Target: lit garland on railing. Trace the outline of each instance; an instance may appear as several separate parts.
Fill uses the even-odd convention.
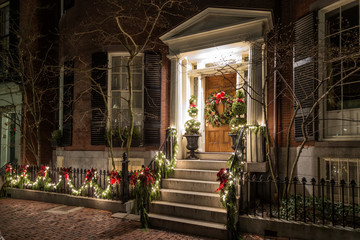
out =
[[[135,192],[138,210],[140,213],[140,217],[143,228],[148,228],[148,216],[147,212],[146,207],[144,203],[150,204],[154,200],[158,198],[160,194],[160,185],[162,178],[162,174],[166,179],[170,173],[174,171],[176,164],[176,156],[178,152],[177,130],[174,128],[169,128],[167,132],[171,133],[171,137],[173,141],[172,152],[173,154],[170,160],[166,159],[165,153],[161,151],[157,152],[152,161],[154,162],[154,166],[158,171],[155,173],[151,170],[147,168],[143,169],[140,173],[136,172],[130,177],[130,182],[132,186],[135,186],[134,191]],[[141,175],[145,175],[153,179],[150,181],[146,181],[146,176],[145,178]]]
[[[20,169],[19,174],[14,174],[12,166],[9,164],[7,164],[6,169],[6,173],[5,177],[7,185],[11,187],[23,188],[24,185],[27,189],[30,187],[35,190],[40,190],[42,187],[44,191],[50,191],[48,192],[57,191],[67,184],[70,194],[78,196],[81,195],[85,195],[87,189],[92,189],[95,197],[100,199],[100,197],[110,199],[113,191],[113,186],[120,185],[121,181],[121,172],[114,171],[110,172],[110,176],[107,177],[108,186],[103,190],[97,183],[98,178],[97,171],[93,169],[88,170],[83,184],[80,188],[76,188],[73,184],[71,178],[70,179],[71,168],[61,168],[60,171],[59,178],[57,183],[52,183],[48,172],[49,167],[45,166],[41,167],[37,176],[34,182],[30,181],[27,171],[28,165],[23,165]],[[113,178],[115,180],[110,180]]]

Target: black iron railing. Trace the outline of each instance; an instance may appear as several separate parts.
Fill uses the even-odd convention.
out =
[[[96,185],[102,189],[111,188],[110,198],[113,200],[120,200],[124,202],[128,201],[130,197],[133,198],[133,187],[129,183],[129,178],[133,173],[133,171],[128,171],[128,163],[126,153],[124,160],[122,163],[121,180],[120,187],[116,184],[110,184],[109,178],[110,174],[109,170],[96,170]],[[44,185],[35,190],[45,190],[65,194],[72,194],[72,188],[77,189],[82,187],[86,181],[86,174],[89,169],[77,168],[67,168],[70,169],[68,177],[71,181],[71,187],[68,181],[63,181],[61,185],[56,188],[45,189]],[[26,189],[33,189],[34,183],[38,178],[41,166],[28,166],[26,172],[26,177],[30,182],[23,181],[19,184],[16,184],[12,187],[18,187]],[[63,179],[62,168],[47,168],[49,180],[49,182],[47,183],[55,185],[60,182],[61,178]],[[12,165],[11,175],[11,179],[16,180],[20,178],[21,172],[20,173],[21,165]],[[95,191],[93,187],[88,187],[82,196],[97,198],[103,198],[102,195],[96,196]]]
[[[298,179],[296,177],[290,181],[287,177],[282,179],[278,178],[274,179],[270,176],[250,174],[248,173],[240,173],[241,195],[239,214],[258,216],[266,218],[273,218],[317,224],[357,228],[360,228],[360,188],[356,184],[354,180],[347,182],[343,180],[337,182],[333,180],[327,181],[323,178],[318,181],[314,178],[308,179],[304,178]],[[279,189],[283,189],[281,193],[274,194],[275,184],[277,184]]]
[[[240,161],[243,162],[247,161],[246,160],[246,127],[243,127],[239,132],[239,134],[236,140],[235,147],[233,155],[234,155],[230,168],[231,171],[234,171],[236,167],[235,165]]]
[[[169,128],[166,134],[166,137],[164,141],[160,147],[159,148],[159,153],[165,154],[164,155],[166,160],[164,165],[161,167],[163,167],[162,176],[164,178],[165,171],[166,165],[169,165],[173,159],[174,157],[175,151],[174,146],[175,148],[175,144],[174,133],[176,133],[176,129],[172,128]],[[155,163],[155,158],[153,158],[149,164],[148,167],[153,170],[155,174],[159,172]]]

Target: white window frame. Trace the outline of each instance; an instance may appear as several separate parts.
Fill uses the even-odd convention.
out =
[[[129,54],[125,52],[109,52],[108,55],[108,83],[107,88],[108,102],[108,117],[107,126],[112,126],[112,104],[113,92],[128,92],[128,90],[112,90],[112,58],[115,57],[129,57]],[[140,132],[143,137],[144,119],[144,68],[144,64],[142,64],[141,73],[142,71],[142,85],[141,90],[134,90],[133,88],[133,93],[136,92],[141,92],[141,99],[142,107],[140,111],[139,111],[142,117],[143,118],[139,120],[141,123],[141,128]],[[142,63],[144,63],[144,54],[139,54],[135,57],[141,57],[142,59]],[[136,120],[137,122],[136,116],[134,116],[134,126],[136,126]],[[121,65],[120,68],[121,70]],[[120,75],[121,77],[121,72]]]
[[[358,2],[359,6],[359,15],[360,13],[360,0],[340,0],[335,3],[323,8],[318,11],[319,27],[318,35],[319,43],[319,49],[320,49],[318,57],[319,57],[319,79],[325,79],[326,75],[325,76],[325,71],[326,71],[324,62],[325,56],[324,52],[325,46],[325,17],[326,13],[330,12],[340,7],[354,2]],[[325,119],[327,118],[326,101],[322,101],[320,105],[320,115],[325,120],[319,121],[319,130],[320,128],[319,140],[332,141],[347,141],[352,140],[356,141],[360,140],[360,135],[350,135],[330,136],[326,134],[326,129]],[[340,111],[343,117],[344,112],[358,111],[360,115],[360,108],[356,108],[352,109],[348,109],[334,110],[334,111]],[[320,96],[324,93],[326,86],[318,91]],[[360,16],[359,18],[359,25],[360,23]],[[340,122],[343,123],[343,121]]]
[[[345,189],[344,187],[345,203],[352,203],[352,190],[350,186],[351,180],[355,180],[356,185],[355,186],[355,195],[357,194],[357,197],[355,196],[355,203],[360,204],[360,190],[359,186],[360,180],[360,158],[323,158],[321,162],[321,167],[320,165],[321,173],[321,178],[325,179],[327,186],[330,186],[331,177],[326,179],[326,166],[328,161],[330,170],[332,165],[332,164],[336,164],[340,167],[340,163],[346,163],[348,171],[349,169],[349,162],[356,163],[356,169],[357,167],[356,175],[357,173],[356,179],[350,179],[348,172],[345,178],[339,172],[336,180],[335,178],[335,188],[334,199],[338,202],[342,201],[341,197],[340,186],[340,182],[342,179],[345,180]],[[329,187],[325,187],[325,194],[331,199],[331,191]]]

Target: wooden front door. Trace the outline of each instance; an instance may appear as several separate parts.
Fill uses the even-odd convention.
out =
[[[231,152],[233,151],[231,147],[232,144],[231,139],[228,135],[230,131],[229,124],[221,127],[214,127],[210,124],[206,123],[205,126],[205,152]],[[216,76],[212,76],[206,77],[205,88],[205,100],[206,102],[210,93],[224,91],[228,93],[232,96],[235,96],[236,80],[236,73],[232,73],[234,74],[229,74]],[[217,104],[217,111],[221,113],[224,111],[224,106],[221,104]]]

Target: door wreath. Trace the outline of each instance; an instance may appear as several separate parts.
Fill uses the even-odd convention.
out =
[[[215,92],[211,93],[208,97],[208,99],[205,104],[205,110],[204,108],[206,122],[212,125],[214,127],[220,127],[225,125],[229,123],[233,115],[232,108],[233,98],[227,93],[223,91],[219,92]],[[225,111],[221,114],[216,110],[216,106],[220,103],[222,103],[225,107]]]

